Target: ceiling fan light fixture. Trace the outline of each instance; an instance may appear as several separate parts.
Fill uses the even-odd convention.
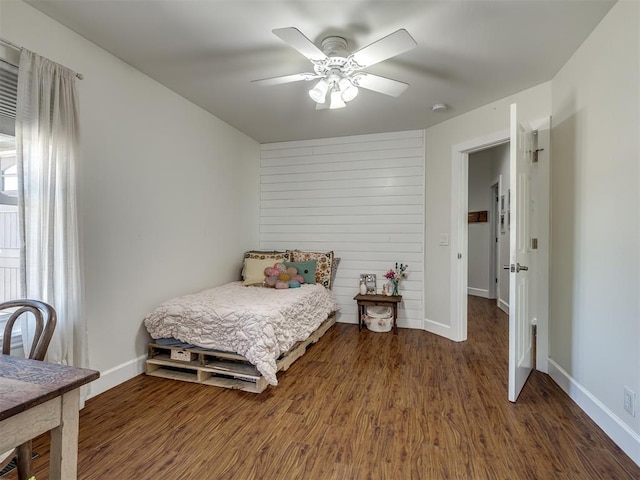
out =
[[[338,89],[334,89],[331,91],[330,104],[329,108],[331,109],[335,109],[342,108],[346,107],[346,103],[344,101],[342,97],[342,92]]]
[[[344,77],[339,81],[339,86],[341,93],[341,97],[344,102],[349,102],[355,98],[358,94],[358,89],[348,78]]]
[[[257,84],[267,86],[302,81],[319,80],[313,88],[307,92],[316,103],[316,110],[343,108],[358,95],[361,88],[393,97],[397,97],[409,87],[408,83],[368,73],[362,70],[373,65],[406,52],[416,47],[417,43],[405,29],[400,29],[352,53],[347,50],[347,41],[344,37],[330,36],[323,38],[320,48],[295,27],[287,27],[272,30],[275,35],[310,60],[313,66],[313,72],[301,73],[268,78],[252,81]]]
[[[313,89],[309,90],[309,95],[315,102],[320,104],[325,103],[327,93],[329,88],[329,84],[325,79],[321,79],[315,86]]]

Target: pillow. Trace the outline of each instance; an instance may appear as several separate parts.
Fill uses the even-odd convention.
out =
[[[310,260],[303,262],[284,262],[286,267],[293,267],[297,269],[298,275],[302,276],[306,284],[312,284],[316,283],[316,260]]]
[[[341,261],[341,257],[334,257],[332,262],[331,269],[331,274],[330,281],[331,289],[335,284],[335,280],[337,272],[337,269]]]
[[[244,255],[244,259],[242,271],[241,275],[244,281],[245,277],[246,262],[248,259],[263,260],[270,259],[270,265],[267,266],[272,266],[276,263],[281,262],[288,261],[291,259],[290,252],[286,251],[247,251]]]
[[[297,264],[291,264],[292,266],[285,265],[284,263],[276,263],[274,266],[265,268],[264,275],[264,286],[268,288],[284,289],[291,288],[299,288],[305,281],[303,277],[298,274],[297,268],[293,267]]]
[[[256,250],[254,251],[249,251],[245,252],[244,257],[245,259],[249,258],[262,259],[270,258],[274,259],[274,263],[276,263],[275,260],[287,261],[291,261],[291,252],[287,251],[260,251]]]
[[[264,272],[267,267],[273,267],[276,260],[269,258],[245,258],[243,273],[244,285],[262,285],[265,277]]]
[[[334,253],[333,251],[327,252],[306,252],[298,250],[293,250],[291,254],[293,262],[304,262],[312,260],[316,260],[316,283],[320,283],[327,288],[331,288],[331,271]]]

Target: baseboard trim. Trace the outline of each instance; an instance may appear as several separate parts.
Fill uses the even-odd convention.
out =
[[[488,289],[481,289],[469,287],[467,289],[468,296],[469,295],[485,298],[490,298]]]
[[[411,319],[403,319],[399,321],[398,326],[400,328],[417,329],[422,330],[423,328],[422,322],[419,321],[421,320]]]
[[[559,365],[549,357],[548,362],[550,376],[585,413],[640,467],[640,435],[634,431],[578,382],[574,379]]]
[[[145,361],[147,357],[145,354],[134,359],[112,368],[101,373],[100,378],[91,383],[91,388],[88,399],[100,394],[144,372]]]
[[[504,312],[507,314],[509,314],[509,304],[504,301],[505,300],[499,299],[498,302],[498,308],[499,308]]]

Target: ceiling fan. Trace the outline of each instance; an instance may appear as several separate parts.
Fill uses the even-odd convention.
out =
[[[320,79],[309,92],[310,97],[316,102],[316,109],[334,108],[342,108],[358,95],[358,87],[395,97],[399,96],[409,87],[407,83],[364,72],[363,69],[416,47],[417,43],[405,29],[400,29],[352,53],[347,52],[347,40],[338,36],[330,36],[323,39],[319,48],[297,29],[293,27],[273,29],[273,33],[310,60],[313,65],[313,72],[295,74],[256,80],[252,82],[264,86]]]

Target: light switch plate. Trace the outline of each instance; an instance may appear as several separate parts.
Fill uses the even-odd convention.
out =
[[[447,234],[440,234],[439,245],[442,246],[448,246],[449,244],[449,235]]]

